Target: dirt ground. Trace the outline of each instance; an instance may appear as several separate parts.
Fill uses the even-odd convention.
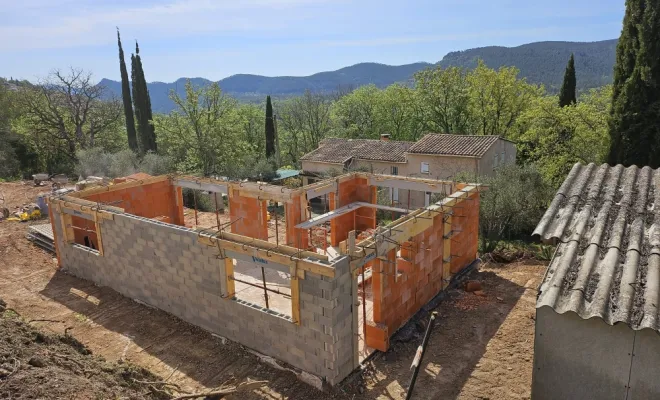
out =
[[[22,320],[10,310],[0,314],[0,398],[5,399],[31,398],[44,399],[83,399],[102,398],[113,399],[117,398],[140,399],[169,399],[164,393],[152,392],[147,382],[161,380],[144,369],[125,363],[118,364],[106,362],[103,358],[92,355],[90,351],[69,335],[45,334]]]
[[[229,398],[243,399],[401,399],[411,375],[410,364],[421,341],[427,318],[411,323],[393,338],[391,351],[377,354],[359,371],[329,393],[320,392],[297,379],[293,372],[276,369],[242,346],[212,335],[161,311],[142,305],[120,295],[112,290],[58,271],[54,256],[32,245],[25,238],[27,223],[0,221],[0,297],[27,320],[46,320],[31,322],[31,326],[52,333],[63,334],[65,330],[96,354],[111,362],[126,361],[145,368],[160,377],[190,390],[204,390],[249,379],[269,381],[265,386]],[[413,399],[524,399],[530,396],[533,351],[534,309],[536,290],[544,272],[544,266],[531,263],[515,263],[502,265],[484,265],[468,277],[482,282],[486,296],[482,297],[456,289],[451,291],[435,310],[439,313],[414,391]],[[29,201],[44,190],[17,183],[0,183],[0,192],[4,193],[8,208]]]

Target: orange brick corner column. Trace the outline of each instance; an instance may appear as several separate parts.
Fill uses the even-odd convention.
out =
[[[456,233],[452,236],[451,247],[451,257],[450,268],[452,274],[456,274],[469,265],[476,259],[478,250],[479,217],[480,199],[479,193],[474,193],[467,199],[453,207],[454,213],[452,217],[452,231]]]
[[[253,238],[264,240],[268,240],[267,215],[266,201],[240,195],[240,191],[235,189],[230,189],[229,202],[229,206],[230,218],[232,222],[230,232]]]
[[[377,223],[376,216],[376,209],[363,207],[356,210],[345,214],[331,220],[331,246],[338,246],[340,242],[346,240],[350,231],[354,230],[359,231],[363,231],[376,228]],[[333,210],[346,205],[356,202],[362,202],[377,203],[377,188],[368,184],[368,179],[356,176],[338,184],[337,193],[329,193],[329,209]]]
[[[286,245],[302,249],[307,249],[309,246],[308,229],[303,229],[295,228],[296,225],[304,222],[303,217],[302,196],[295,196],[285,204],[286,243]]]

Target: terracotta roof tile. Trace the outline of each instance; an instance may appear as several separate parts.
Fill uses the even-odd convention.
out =
[[[486,152],[500,137],[489,135],[485,136],[444,134],[427,134],[408,149],[408,153],[447,155],[482,157]]]
[[[391,141],[364,139],[327,138],[321,141],[319,147],[311,152],[304,155],[301,160],[306,161],[310,161],[334,163],[343,163],[353,158],[367,160],[393,162],[401,163],[406,162],[405,152],[414,144],[413,142],[399,141]]]

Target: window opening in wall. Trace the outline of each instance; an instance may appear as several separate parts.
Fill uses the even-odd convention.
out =
[[[93,250],[99,250],[98,240],[99,241],[96,225],[93,221],[88,220],[81,217],[71,216],[69,222],[64,222],[69,224],[73,231],[73,242],[79,245],[84,246]]]
[[[208,228],[219,229],[230,222],[230,218],[228,208],[228,200],[225,194],[218,192],[211,192],[197,189],[183,188],[182,192],[184,217],[184,225],[189,228],[210,229]]]
[[[284,272],[273,268],[260,266],[258,262],[250,262],[245,260],[233,259],[233,274],[234,288],[235,292],[234,297],[237,302],[250,306],[254,305],[269,313],[290,319],[292,318],[291,281],[291,276],[288,272]]]
[[[425,197],[424,206],[426,207],[430,205],[431,201],[431,197],[432,193],[430,192],[425,192],[425,194],[424,199]]]
[[[398,175],[398,166],[391,166],[391,175]]]
[[[422,162],[421,165],[421,173],[425,173],[428,174],[429,172],[429,164],[426,162]]]

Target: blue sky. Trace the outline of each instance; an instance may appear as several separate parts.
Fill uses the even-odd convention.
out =
[[[368,61],[397,65],[420,61],[437,62],[449,51],[492,45],[512,46],[543,40],[593,41],[619,37],[624,10],[624,0],[526,0],[409,0],[405,1],[373,0],[131,0],[0,0],[3,21],[0,27],[0,76],[36,80],[56,68],[77,67],[92,71],[95,78],[119,79],[115,26],[119,26],[128,62],[134,47],[134,39],[138,38],[146,76],[149,81],[172,81],[180,77],[202,77],[217,80],[239,72],[273,76],[286,75],[306,75]]]

